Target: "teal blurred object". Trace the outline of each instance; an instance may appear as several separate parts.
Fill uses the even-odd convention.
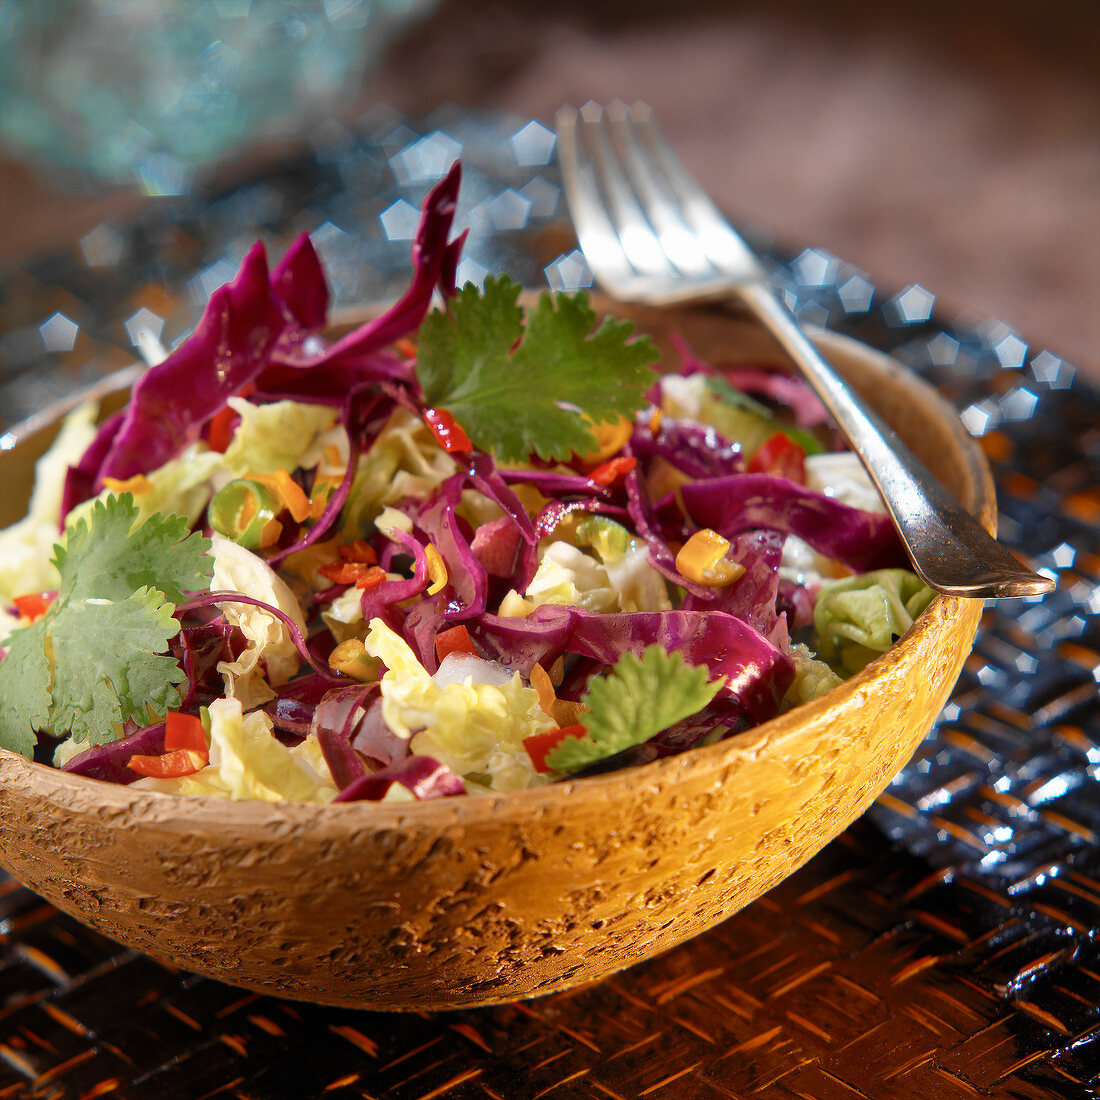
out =
[[[185,194],[201,168],[257,140],[295,135],[339,113],[386,44],[404,24],[431,8],[435,0],[0,0],[0,132],[10,152],[111,183],[136,183],[149,195]]]

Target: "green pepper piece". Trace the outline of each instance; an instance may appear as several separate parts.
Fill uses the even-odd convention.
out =
[[[277,497],[267,487],[249,479],[236,479],[228,484],[212,498],[206,515],[212,528],[247,549],[256,549],[262,545],[265,531],[283,506]]]
[[[596,549],[602,562],[618,561],[631,549],[632,537],[628,529],[603,515],[593,514],[587,516],[577,524],[575,539],[577,546],[590,546]]]
[[[812,432],[794,425],[779,423],[773,413],[766,406],[731,386],[724,378],[715,377],[706,379],[713,402],[703,409],[699,419],[710,424],[730,440],[741,444],[744,455],[749,458],[763,442],[777,431],[781,431],[802,448],[807,456],[825,453],[825,448]]]

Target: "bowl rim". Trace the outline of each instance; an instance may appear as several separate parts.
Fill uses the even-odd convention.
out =
[[[787,711],[732,738],[630,768],[512,791],[402,803],[227,800],[210,796],[186,796],[133,788],[63,771],[0,748],[0,791],[10,782],[30,781],[43,796],[66,801],[94,794],[103,809],[125,809],[140,803],[156,810],[156,818],[166,825],[181,823],[193,831],[210,827],[246,829],[277,817],[302,827],[353,832],[366,827],[399,830],[436,821],[463,827],[506,818],[505,806],[540,816],[569,805],[579,790],[591,797],[605,797],[620,788],[667,787],[679,773],[706,773],[750,761],[799,733],[801,727],[833,710],[841,714],[854,696],[867,691],[900,661],[906,648],[959,615],[966,598],[937,594],[902,638],[863,669],[818,698]],[[827,353],[854,354],[878,370],[915,388],[939,415],[964,458],[975,499],[970,504],[982,524],[995,535],[997,514],[993,476],[978,443],[967,431],[951,404],[923,379],[885,353],[851,337],[806,324],[806,331]],[[0,439],[0,459],[15,446],[59,421],[63,416],[88,400],[102,400],[129,386],[147,369],[136,363],[110,375],[13,426]]]

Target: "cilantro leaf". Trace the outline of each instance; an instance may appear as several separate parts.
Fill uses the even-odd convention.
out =
[[[633,324],[607,317],[593,332],[596,320],[584,291],[572,296],[544,294],[525,319],[518,301],[520,286],[503,277],[486,279],[483,292],[468,283],[450,302],[448,310],[430,313],[419,329],[417,371],[427,405],[449,410],[476,446],[506,461],[523,461],[533,453],[546,460],[565,460],[575,453],[589,452],[597,445],[589,422],[607,422],[631,415],[644,404],[644,391],[654,378],[650,367],[658,355],[648,336],[630,340]]]
[[[157,588],[172,603],[182,602],[184,592],[206,589],[211,575],[210,560],[204,557],[211,544],[196,533],[190,535],[186,517],[154,513],[135,531],[140,515],[130,493],[96,502],[90,514],[82,518],[67,531],[66,543],[56,545],[54,562],[60,574],[59,599],[96,597],[117,602],[125,599],[141,587]]]
[[[7,639],[8,652],[0,663],[0,746],[30,758],[36,743],[35,730],[45,728],[49,719],[50,693],[50,668],[45,649],[47,639],[43,619],[29,626],[12,632]]]
[[[174,606],[165,603],[160,591],[143,587],[119,603],[90,599],[70,601],[51,625],[50,636],[56,660],[50,724],[55,731],[71,730],[74,741],[100,744],[116,737],[115,726],[131,718],[143,726],[149,722],[149,707],[160,716],[181,701],[176,685],[186,678],[176,659],[163,655],[180,628],[173,616]]]
[[[581,702],[587,710],[581,720],[589,733],[585,738],[566,737],[546,755],[546,762],[558,772],[569,773],[648,740],[671,725],[697,712],[713,699],[724,682],[723,678],[708,684],[708,669],[704,666],[688,666],[681,655],[655,644],[645,648],[640,658],[631,653],[624,654],[608,675],[592,680]]]
[[[0,745],[28,757],[33,754],[36,729],[71,735],[78,742],[102,743],[117,736],[120,724],[130,718],[144,725],[152,713],[163,714],[179,701],[178,685],[186,676],[167,650],[180,628],[173,611],[185,592],[206,589],[212,572],[209,540],[190,533],[183,517],[155,515],[136,527],[139,514],[130,495],[98,501],[88,516],[70,528],[65,545],[55,545],[55,560],[61,576],[59,594],[42,619],[9,635],[7,655],[0,661]]]

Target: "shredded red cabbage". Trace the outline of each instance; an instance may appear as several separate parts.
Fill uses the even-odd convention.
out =
[[[647,425],[636,425],[631,442],[631,451],[638,456],[662,457],[677,469],[695,478],[709,478],[743,473],[745,468],[744,457],[740,445],[727,440],[712,427],[672,420],[662,420],[656,437]]]
[[[318,355],[289,357],[278,353],[274,358],[278,363],[298,369],[314,370],[320,368],[337,374],[351,365],[360,364],[416,330],[430,307],[434,291],[438,287],[445,297],[453,295],[457,260],[465,238],[465,233],[448,244],[448,237],[456,208],[461,174],[460,164],[456,162],[445,177],[434,187],[425,200],[412,251],[414,278],[404,296],[390,309],[340,339]]]
[[[289,248],[271,276],[271,289],[282,308],[288,323],[286,333],[296,339],[304,339],[307,334],[318,331],[326,324],[330,298],[327,281],[319,259],[307,234],[302,234]]]
[[[121,424],[96,474],[95,490],[102,489],[104,477],[125,479],[160,467],[197,439],[204,424],[224,407],[228,398],[240,392],[261,370],[287,323],[270,285],[265,248],[259,241],[248,253],[235,280],[214,292],[192,336],[157,366],[150,368],[135,384]]]
[[[774,630],[778,616],[776,604],[784,536],[775,530],[746,531],[735,536],[726,557],[744,566],[745,572],[735,584],[703,590],[706,594],[687,593],[680,610],[703,611],[719,610],[742,620],[766,637]]]
[[[707,665],[712,678],[727,677],[720,696],[757,724],[774,716],[795,672],[791,660],[758,632],[734,616],[718,611],[670,611],[600,614],[575,607],[541,606],[525,619],[485,614],[468,628],[487,654],[509,668],[527,676],[536,662],[546,667],[564,653],[578,654],[612,666],[624,652],[639,654],[648,646],[656,643],[669,652],[680,652],[689,665]]]
[[[412,535],[395,528],[388,537],[413,556],[413,576],[407,579],[387,580],[363,592],[360,603],[364,620],[368,622],[374,617],[385,616],[386,611],[394,605],[419,595],[429,585],[428,566],[424,545]],[[389,560],[383,558],[384,568],[392,564],[392,555]]]
[[[125,785],[135,782],[142,777],[127,766],[133,755],[157,755],[164,752],[165,722],[160,722],[137,730],[112,742],[91,747],[68,761],[59,769],[69,773]]]
[[[437,285],[445,295],[454,293],[454,272],[463,237],[447,244],[455,209],[461,170],[457,164],[427,197],[413,248],[414,279],[408,292],[394,307],[315,356],[302,356],[306,338],[324,323],[329,289],[309,239],[299,238],[269,279],[265,247],[259,241],[247,254],[235,279],[213,293],[193,334],[160,364],[149,369],[135,384],[126,411],[105,423],[67,479],[63,514],[104,487],[104,478],[125,479],[157,469],[198,438],[205,424],[226,405],[227,399],[253,386],[266,399],[292,396],[303,400],[344,402],[359,384],[395,379],[409,386],[414,378],[411,365],[381,350],[419,327]]]
[[[488,575],[472,550],[468,536],[463,529],[455,510],[461,500],[461,493],[467,479],[466,474],[459,473],[446,480],[429,500],[415,510],[415,523],[440,554],[448,570],[449,586],[453,591],[453,597],[446,613],[447,618],[456,620],[474,617],[485,612],[488,588]]]
[[[333,684],[340,685],[346,684],[346,680],[330,670],[317,660],[299,629],[291,618],[279,608],[253,597],[238,592],[224,591],[195,596],[176,607],[176,617],[181,617],[196,609],[216,606],[227,603],[241,603],[259,607],[278,619],[287,627],[292,641],[303,660],[311,666],[316,676]]]
[[[240,632],[223,619],[199,625],[182,627],[173,649],[187,678],[181,701],[181,709],[187,710],[197,704],[205,704],[221,695],[222,681],[216,670],[219,662],[223,660],[233,661],[232,643],[240,638]]]
[[[904,567],[907,561],[891,520],[887,515],[854,508],[822,493],[787,479],[765,474],[746,475],[701,480],[685,484],[680,491],[687,512],[698,525],[712,528],[728,539],[751,528],[766,528],[798,536],[819,552],[860,572],[892,567]]]
[[[375,699],[370,705],[352,738],[352,746],[356,752],[382,766],[392,765],[402,760],[409,755],[408,741],[393,733],[383,719],[381,699]]]
[[[114,444],[115,439],[122,428],[125,412],[120,410],[105,421],[77,464],[67,470],[61,501],[59,528],[63,531],[66,517],[73,508],[96,494],[96,484],[100,469]]]
[[[350,744],[362,719],[367,699],[377,688],[376,683],[335,689],[327,693],[314,710],[310,732],[317,736],[325,761],[338,788],[343,789],[367,774],[366,765]]]
[[[358,778],[338,794],[334,802],[381,801],[394,783],[398,783],[412,793],[418,801],[464,794],[466,790],[464,782],[445,766],[434,759],[426,756],[409,756],[398,763]]]

